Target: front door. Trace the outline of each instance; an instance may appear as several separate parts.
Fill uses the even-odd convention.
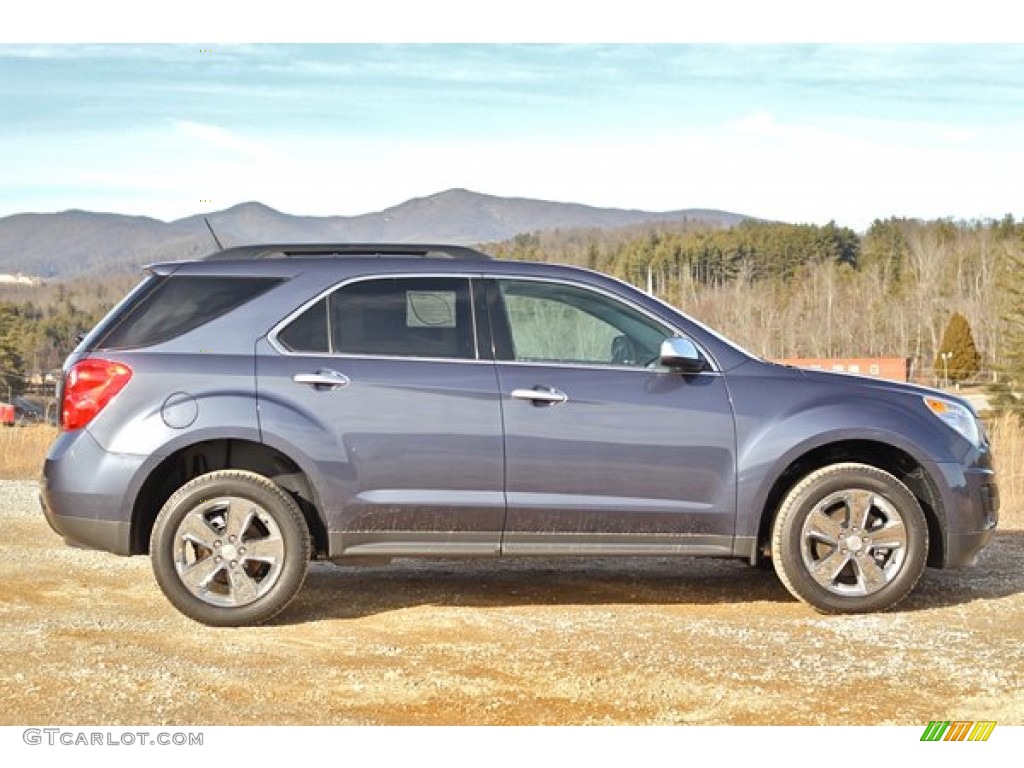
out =
[[[713,370],[688,376],[658,366],[660,342],[675,332],[637,308],[593,289],[554,281],[500,279],[489,285],[505,437],[507,514],[502,554],[731,554],[735,516],[735,451],[733,417],[723,377]]]

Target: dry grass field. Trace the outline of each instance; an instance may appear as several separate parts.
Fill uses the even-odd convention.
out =
[[[49,446],[57,434],[57,428],[41,425],[20,427],[0,427],[0,479],[34,479],[39,477],[43,461]]]
[[[995,458],[1001,501],[1001,520],[1003,525],[1011,525],[1018,528],[1024,527],[1024,424],[1019,417],[1004,415],[988,422],[988,428]]]

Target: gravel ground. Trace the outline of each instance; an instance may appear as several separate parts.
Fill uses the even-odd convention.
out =
[[[997,720],[1000,724],[1024,724],[1024,605],[1024,530],[1001,530],[976,567],[962,572],[927,571],[917,590],[895,613],[855,617],[822,617],[791,599],[772,574],[722,560],[538,560],[503,563],[403,561],[385,568],[354,569],[315,563],[297,600],[271,626],[210,630],[176,613],[158,591],[147,560],[69,549],[48,527],[37,509],[35,483],[3,480],[0,490],[0,724],[292,725],[297,724],[738,724],[921,725],[933,719]]]

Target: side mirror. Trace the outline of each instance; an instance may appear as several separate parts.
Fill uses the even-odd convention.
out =
[[[705,361],[694,343],[688,339],[680,337],[670,337],[661,343],[659,363],[663,366],[684,373],[698,373],[706,369]]]

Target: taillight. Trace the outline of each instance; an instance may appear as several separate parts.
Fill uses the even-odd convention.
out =
[[[86,426],[131,379],[132,371],[127,365],[117,362],[103,359],[87,358],[76,363],[69,372],[64,383],[64,391],[62,407],[62,428],[67,431],[76,430]]]

